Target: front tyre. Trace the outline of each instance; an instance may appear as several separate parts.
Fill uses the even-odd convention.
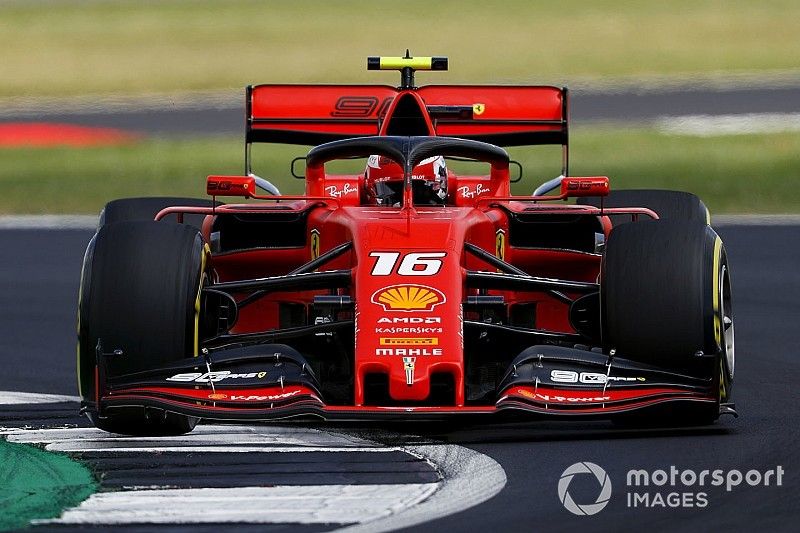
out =
[[[735,361],[730,271],[724,244],[711,227],[699,221],[655,220],[617,225],[610,234],[601,268],[601,298],[603,342],[605,348],[631,360],[672,370],[691,372],[697,365],[699,355],[716,356],[715,370],[710,378],[719,389],[717,404],[692,416],[692,422],[710,422],[718,417],[720,403],[729,402]]]
[[[80,394],[94,424],[107,431],[132,435],[161,435],[186,433],[194,427],[196,420],[185,416],[144,408],[101,411],[96,403],[96,347],[100,341],[104,352],[122,350],[122,355],[105,357],[105,369],[109,378],[166,365],[173,361],[197,354],[199,334],[199,300],[208,249],[197,229],[186,225],[167,222],[136,222],[117,222],[103,226],[90,242],[84,260],[78,310],[78,373]]]

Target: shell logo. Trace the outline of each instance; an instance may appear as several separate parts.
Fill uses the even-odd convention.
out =
[[[446,301],[444,294],[437,289],[431,287],[420,285],[405,284],[387,287],[380,289],[373,294],[371,300],[374,303],[383,307],[384,311],[432,311],[435,306]]]

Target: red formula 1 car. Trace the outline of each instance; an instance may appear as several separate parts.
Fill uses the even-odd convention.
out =
[[[246,176],[209,176],[206,189],[212,200],[149,198],[115,200],[107,204],[85,256],[79,303],[79,381],[84,411],[100,429],[129,434],[172,434],[190,431],[198,419],[263,420],[312,415],[327,419],[422,418],[526,413],[554,417],[630,417],[633,413],[659,424],[706,423],[734,410],[729,398],[735,362],[730,276],[725,250],[700,199],[682,191],[610,190],[607,177],[567,177],[567,90],[543,86],[414,86],[415,70],[446,70],[447,58],[400,58],[369,58],[369,69],[399,69],[401,86],[261,85],[247,88]],[[250,144],[259,142],[316,145],[305,156],[305,196],[286,196],[251,172]],[[563,173],[528,196],[511,195],[512,162],[503,146],[563,145]],[[367,163],[355,174],[332,174],[330,162],[361,157]],[[453,170],[466,159],[483,170],[473,175]],[[220,203],[237,196],[260,202]]]

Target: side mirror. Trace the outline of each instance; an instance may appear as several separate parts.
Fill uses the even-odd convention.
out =
[[[607,196],[610,191],[609,178],[604,176],[598,176],[594,177],[564,177],[561,182],[561,195],[563,198],[596,196]]]
[[[211,196],[236,196],[248,198],[256,195],[256,181],[255,177],[241,176],[220,176],[212,175],[207,177],[207,194]]]

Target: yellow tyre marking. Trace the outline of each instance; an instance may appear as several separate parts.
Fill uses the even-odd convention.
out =
[[[714,335],[718,346],[722,347],[722,326],[720,314],[720,268],[722,241],[718,235],[715,240],[713,260],[713,299],[714,321]]]
[[[722,359],[720,359],[720,376],[719,387],[720,401],[723,401],[727,399],[727,393],[725,385],[725,374]]]
[[[200,282],[199,283],[194,308],[195,312],[194,317],[194,335],[193,354],[196,358],[199,354],[199,323],[201,303],[201,296],[206,267],[207,258],[211,253],[208,243],[204,243],[203,250],[201,257]]]

